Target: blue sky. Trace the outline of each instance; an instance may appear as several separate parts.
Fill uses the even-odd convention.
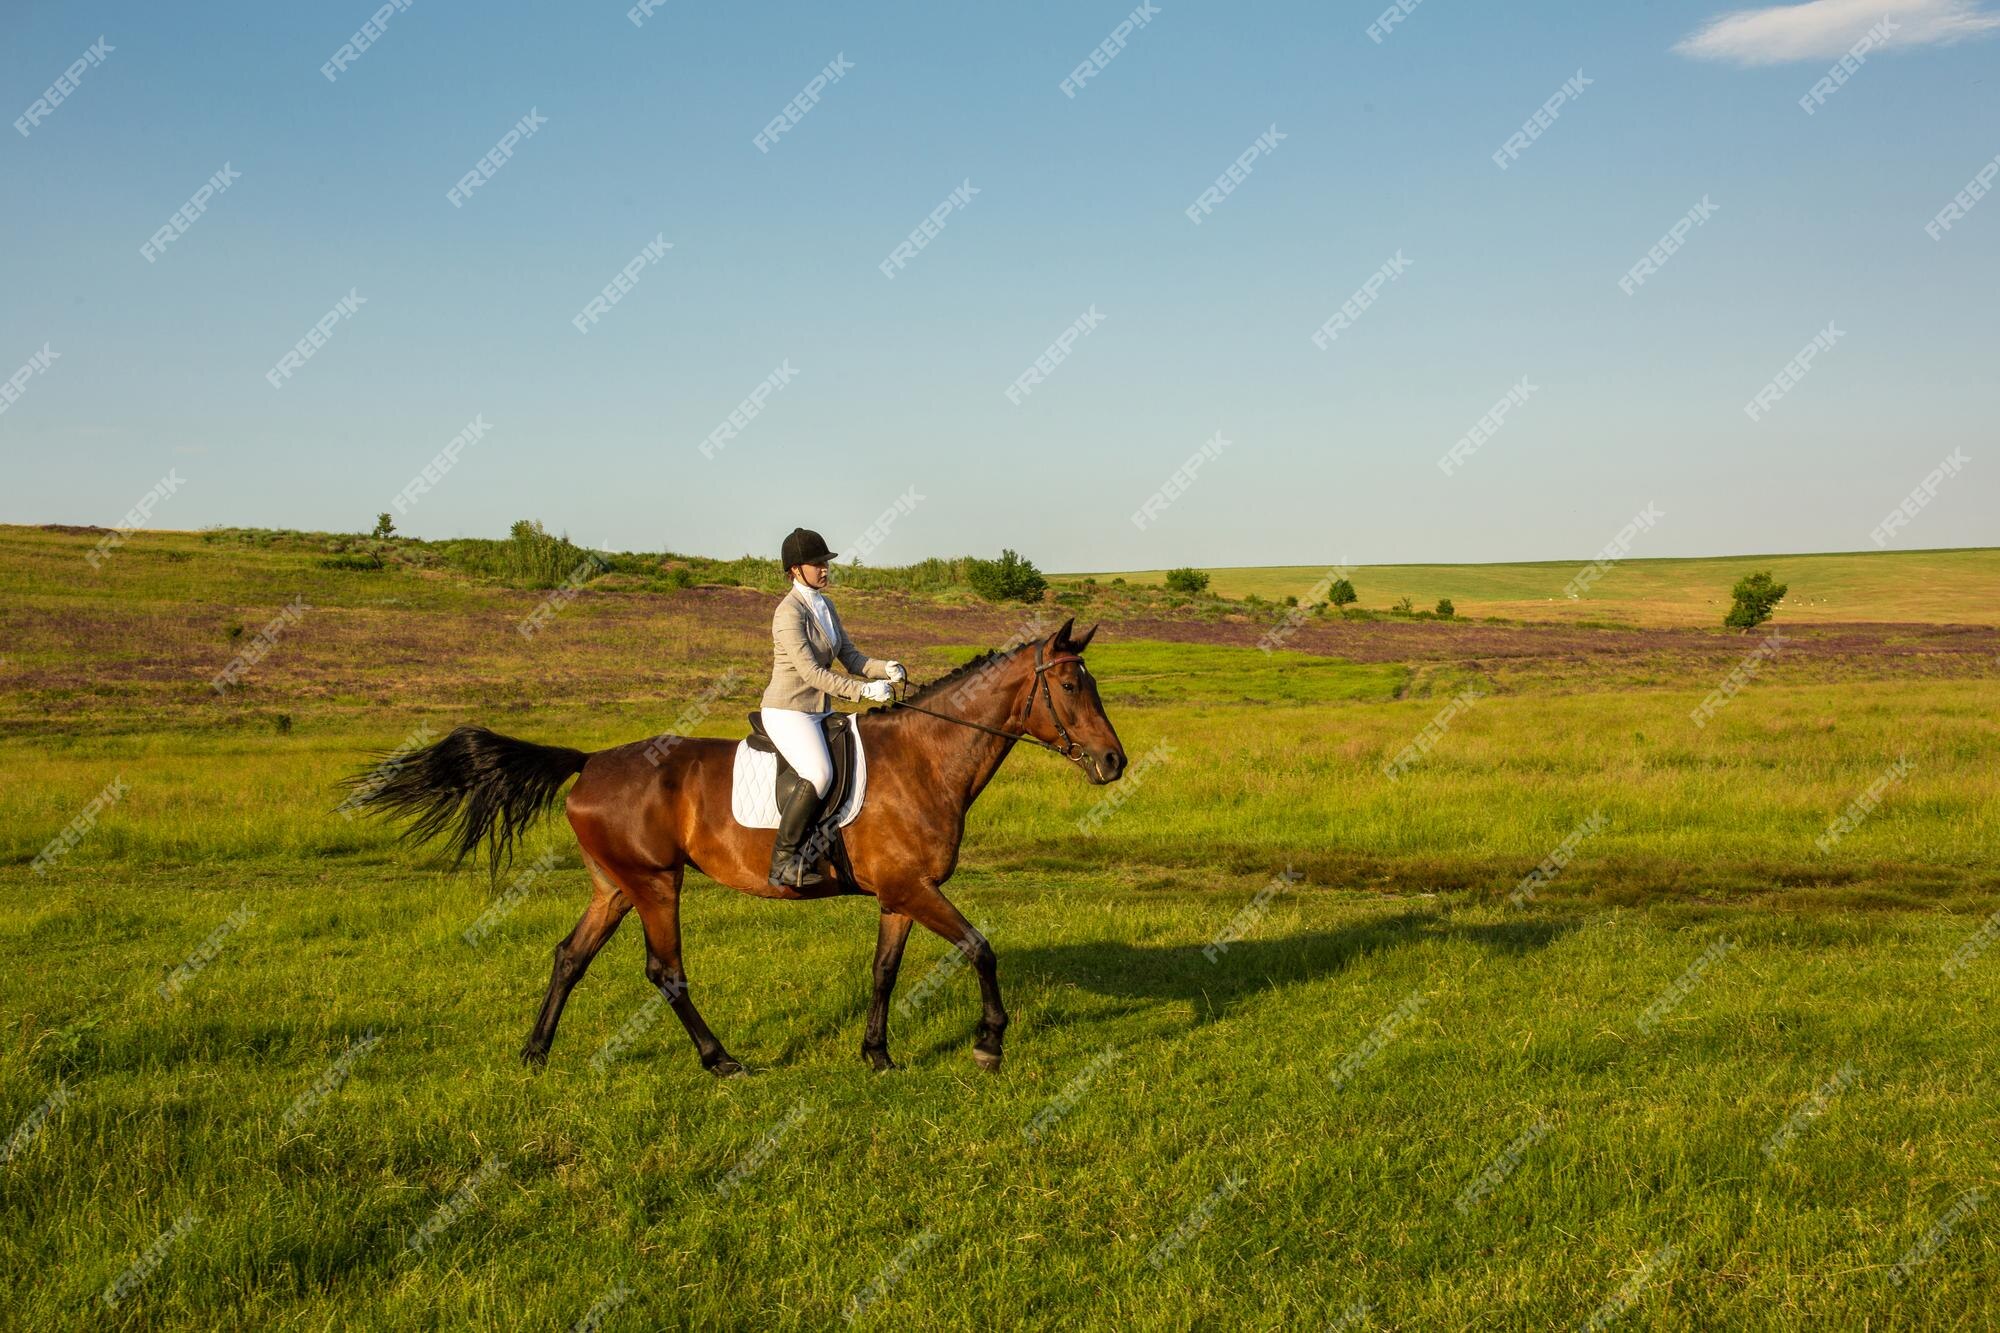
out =
[[[12,19],[0,66],[5,119],[23,115],[101,36],[110,49],[29,126],[0,134],[8,242],[0,251],[0,381],[52,348],[0,416],[0,521],[115,523],[171,469],[183,480],[151,522],[364,529],[475,415],[490,428],[398,522],[417,536],[496,535],[528,515],[593,546],[766,554],[797,523],[849,554],[868,525],[910,493],[870,561],[1016,547],[1050,570],[1234,564],[1589,558],[1649,503],[1662,514],[1632,556],[1873,548],[1870,531],[1955,449],[1971,459],[1889,543],[1896,548],[1994,543],[2000,202],[1981,200],[1935,238],[1924,229],[2000,152],[2000,35],[1973,0],[1825,0],[1725,23],[1711,3],[1487,5],[1425,0],[1376,42],[1377,4],[1161,5],[1073,98],[1058,86],[1131,11],[1131,4],[693,6],[671,0],[635,26],[624,3],[447,5],[415,0],[331,83],[320,71],[376,7],[37,5]],[[460,207],[446,195],[530,109],[547,120]],[[140,249],[225,162],[240,176],[149,263]],[[277,389],[265,374],[350,291],[365,302]],[[658,235],[672,245],[585,334],[571,320]],[[752,140],[837,55],[852,65],[766,153]],[[1524,377],[1535,391],[1449,476],[1438,460]],[[1409,266],[1324,350],[1310,336],[1397,254]],[[1197,226],[1184,211],[1273,125],[1283,135]],[[1753,422],[1744,406],[1830,323],[1841,336]],[[1618,280],[1704,199],[1715,211],[1632,293]],[[1503,170],[1492,155],[1579,71],[1590,81]],[[1005,390],[1089,310],[1103,319],[1018,403]],[[891,280],[878,266],[965,182],[973,194]],[[781,365],[795,373],[713,458],[700,445]],[[1131,516],[1218,432],[1228,443],[1142,528]],[[1873,42],[1808,115],[1799,103],[1856,42]]]

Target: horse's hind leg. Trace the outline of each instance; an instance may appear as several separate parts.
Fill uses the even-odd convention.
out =
[[[612,935],[632,905],[630,898],[605,877],[597,865],[585,858],[593,880],[594,897],[571,934],[556,946],[550,982],[540,1013],[522,1051],[522,1060],[537,1067],[545,1063],[565,1003],[597,952]]]
[[[683,873],[680,867],[628,883],[628,890],[639,909],[645,933],[647,949],[646,976],[669,1003],[695,1045],[702,1067],[722,1078],[746,1072],[709,1029],[691,999],[680,948],[679,895]]]

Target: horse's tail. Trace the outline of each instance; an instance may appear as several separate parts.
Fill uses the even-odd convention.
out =
[[[492,872],[511,857],[515,837],[533,824],[558,797],[564,784],[585,765],[588,755],[577,749],[537,745],[477,727],[461,726],[433,745],[410,753],[386,755],[374,768],[345,779],[349,805],[409,821],[402,838],[418,845],[444,834],[456,866],[485,841]]]

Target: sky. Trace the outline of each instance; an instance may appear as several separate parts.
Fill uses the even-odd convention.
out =
[[[1713,3],[1357,4],[657,5],[407,2],[378,6],[21,4],[0,50],[0,184],[7,238],[0,250],[0,522],[121,524],[151,494],[146,526],[366,530],[383,510],[416,537],[497,536],[527,517],[593,547],[768,556],[800,524],[874,565],[1013,547],[1050,572],[1228,565],[1592,559],[1643,513],[1630,557],[1995,545],[2000,202],[1981,197],[2000,146],[2000,11],[1979,0],[1839,0],[1730,12]],[[1908,520],[1878,541],[1885,516],[1916,494]]]

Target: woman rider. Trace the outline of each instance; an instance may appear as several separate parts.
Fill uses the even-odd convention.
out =
[[[780,820],[769,879],[771,886],[801,888],[823,883],[824,877],[800,854],[800,844],[817,822],[818,808],[832,781],[832,766],[821,723],[832,712],[830,695],[855,701],[888,702],[893,696],[893,684],[907,678],[899,662],[866,657],[852,644],[823,589],[828,585],[833,554],[817,532],[796,527],[782,542],[781,559],[791,584],[773,619],[774,665],[772,679],[761,699],[764,732],[794,770],[789,786],[780,789]],[[836,674],[828,666],[836,657],[849,675]]]

